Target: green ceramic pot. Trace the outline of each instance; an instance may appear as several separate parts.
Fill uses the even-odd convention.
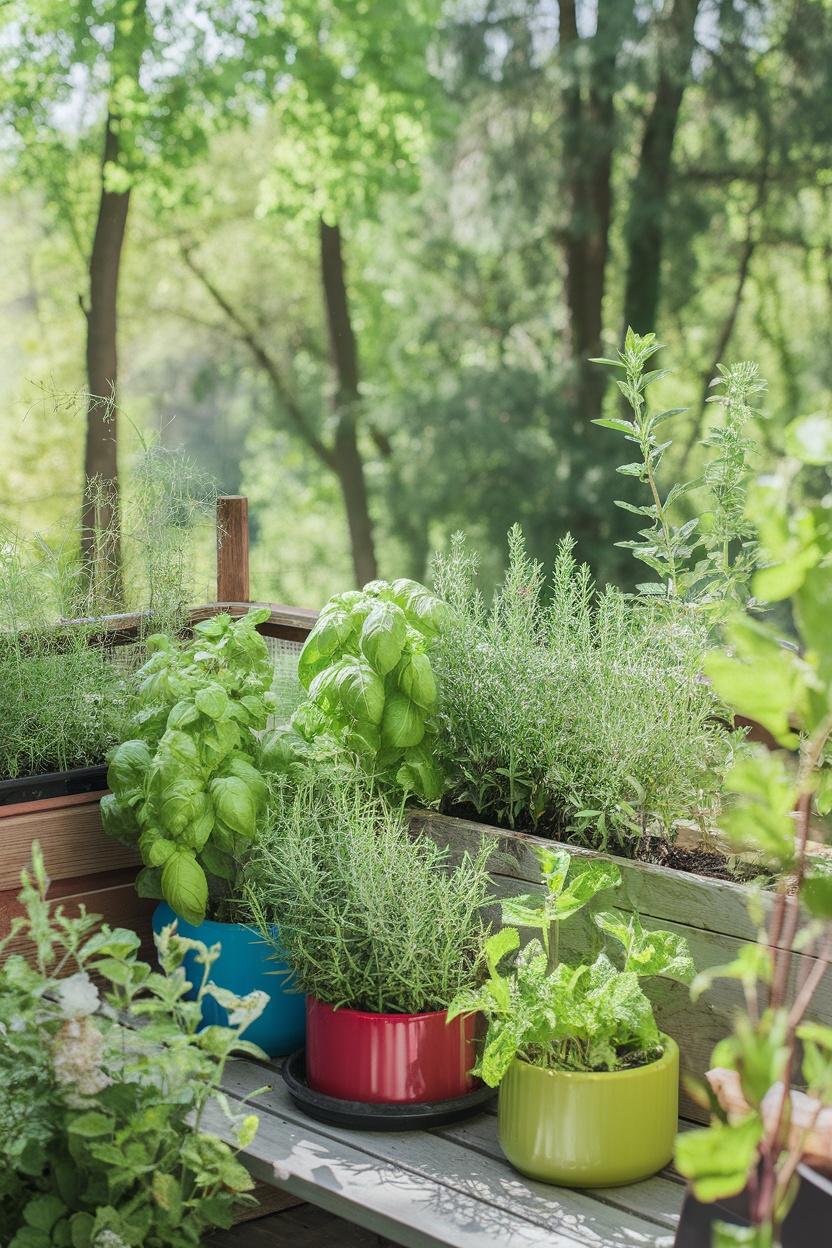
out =
[[[665,1051],[660,1059],[646,1066],[624,1071],[592,1073],[549,1071],[515,1058],[499,1088],[499,1139],[506,1157],[520,1172],[535,1179],[567,1187],[606,1187],[632,1183],[653,1175],[671,1160],[678,1119],[679,1052],[674,1040],[664,1036]]]

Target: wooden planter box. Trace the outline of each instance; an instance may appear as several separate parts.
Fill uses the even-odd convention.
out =
[[[0,939],[9,933],[12,917],[23,912],[17,900],[21,870],[31,861],[31,845],[36,839],[40,844],[50,881],[49,898],[65,907],[68,913],[76,913],[83,904],[89,913],[101,914],[108,924],[135,929],[142,939],[142,957],[149,958],[153,948],[150,920],[156,901],[138,897],[133,882],[142,864],[139,856],[105,834],[100,821],[100,793],[48,799],[0,808]],[[23,952],[27,941],[13,941],[7,952]]]
[[[621,887],[601,893],[582,913],[562,927],[561,950],[565,958],[577,957],[601,948],[602,937],[590,916],[592,910],[613,908],[638,913],[646,928],[664,928],[682,934],[687,940],[698,971],[735,960],[742,943],[755,940],[757,933],[748,913],[748,887],[662,867],[604,855],[567,844],[562,847],[576,857],[606,857],[615,862],[622,874]],[[694,1005],[686,985],[655,978],[646,982],[646,991],[655,1004],[658,1025],[679,1042],[681,1057],[680,1115],[707,1123],[710,1115],[692,1100],[685,1088],[685,1075],[704,1077],[714,1045],[730,1033],[737,1008],[745,1008],[740,984],[735,981],[720,980]],[[483,835],[496,843],[491,863],[495,897],[541,891],[539,865],[531,847],[537,843],[552,846],[552,841],[419,809],[411,815],[412,830],[429,835],[437,844],[450,849],[451,861],[457,861],[466,850],[476,853]],[[828,970],[815,996],[812,1016],[814,1020],[832,1026],[832,969]],[[793,978],[797,977],[804,955],[793,955]],[[771,905],[771,898],[763,896],[764,909]],[[493,917],[498,920],[499,912],[495,905]]]

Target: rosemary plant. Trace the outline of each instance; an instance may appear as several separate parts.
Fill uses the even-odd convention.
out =
[[[510,559],[506,579],[489,611],[476,587],[476,557],[467,551],[462,534],[455,537],[450,555],[435,562],[436,587],[451,609],[451,618],[435,649],[434,663],[441,694],[437,751],[449,778],[449,800],[501,822],[604,848],[611,844],[622,848],[649,832],[669,833],[677,819],[696,819],[706,828],[712,820],[720,776],[732,752],[733,736],[713,716],[719,702],[700,674],[707,632],[696,620],[662,611],[657,603],[631,600],[612,587],[597,596],[587,566],[577,567],[569,536],[560,543],[549,594],[541,566],[528,559],[519,527],[509,534]]]
[[[382,1013],[419,1013],[445,1009],[459,993],[477,984],[483,931],[481,915],[489,884],[486,846],[473,858],[467,854],[457,866],[450,867],[447,853],[427,838],[412,839],[401,815],[369,790],[367,781],[347,771],[325,770],[320,766],[293,784],[277,781],[263,834],[255,847],[246,874],[246,900],[254,922],[293,967],[300,989],[330,1005]],[[275,938],[273,924],[279,924],[279,938]]]

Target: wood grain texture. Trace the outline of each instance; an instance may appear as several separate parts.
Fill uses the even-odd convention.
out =
[[[248,500],[246,496],[222,496],[217,499],[217,597],[219,601],[249,602],[250,594],[249,563]]]
[[[310,1204],[298,1201],[276,1188],[271,1188],[273,1194],[294,1203],[295,1207],[287,1207],[283,1212],[264,1217],[256,1211],[245,1225],[217,1232],[204,1241],[207,1248],[389,1248],[395,1248],[394,1242]],[[258,1184],[258,1190],[265,1185]]]
[[[245,1158],[259,1178],[270,1165],[276,1182],[293,1192],[406,1245],[444,1244],[467,1248],[496,1244],[512,1248],[545,1243],[550,1248],[584,1248],[588,1245],[652,1244],[675,1225],[685,1189],[676,1183],[657,1179],[640,1210],[635,1187],[614,1206],[593,1194],[556,1188],[524,1178],[511,1168],[494,1145],[491,1132],[497,1130],[492,1116],[481,1115],[458,1128],[454,1138],[443,1132],[377,1133],[345,1130],[311,1121],[294,1106],[277,1071],[272,1069],[273,1089],[250,1100],[261,1118],[260,1129]],[[269,1069],[251,1062],[235,1061],[228,1065],[223,1085],[229,1095],[241,1100],[262,1087]]]
[[[0,822],[0,891],[18,887],[22,868],[30,861],[32,841],[38,840],[42,849],[48,874],[53,881],[99,874],[110,870],[132,867],[138,870],[141,866],[141,857],[105,833],[101,822],[99,797],[84,795],[88,800],[59,807],[51,805],[46,809],[5,816]]]
[[[137,932],[142,942],[138,957],[155,963],[155,949],[152,936],[151,920],[158,901],[138,897],[132,877],[127,882],[104,888],[84,887],[79,891],[57,896],[50,891],[49,896],[54,905],[61,905],[68,915],[78,914],[80,905],[85,905],[87,913],[97,914],[112,927],[125,927]],[[23,912],[16,898],[16,893],[0,893],[0,938],[8,933],[12,918]],[[5,953],[20,953],[26,956],[30,951],[25,937],[17,936],[6,947]],[[71,974],[75,968],[69,965],[66,973]]]
[[[297,1206],[302,1206],[303,1202],[289,1193],[258,1180],[251,1194],[257,1199],[258,1203],[257,1207],[245,1207],[238,1211],[235,1217],[235,1225],[247,1223],[267,1216],[274,1213],[291,1209]]]

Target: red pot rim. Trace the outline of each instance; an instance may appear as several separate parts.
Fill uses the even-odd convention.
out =
[[[417,1013],[388,1013],[356,1010],[345,1007],[333,1006],[309,994],[307,1001],[309,1005],[322,1007],[336,1014],[348,1014],[357,1018],[399,1020],[428,1019],[447,1015],[449,1009]]]

